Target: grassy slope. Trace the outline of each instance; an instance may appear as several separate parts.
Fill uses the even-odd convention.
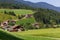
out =
[[[22,19],[16,22],[16,24],[19,24],[17,25],[21,24],[32,23],[36,22],[34,21],[36,20],[32,17],[33,18],[28,18]]]
[[[12,18],[13,19],[18,19],[14,16],[9,15],[1,13],[0,14],[0,19],[1,23],[3,21],[5,21]]]
[[[20,9],[0,9],[0,13],[3,13],[3,11],[13,11],[17,14],[32,14],[34,12],[30,10]]]
[[[10,33],[18,37],[22,36],[20,37],[25,38],[26,38],[26,40],[30,39],[31,40],[52,40],[48,38],[44,38],[46,37],[59,38],[60,38],[60,28],[55,28],[57,29],[51,28],[47,29],[44,29],[32,30],[27,31],[23,32],[16,32]],[[41,36],[42,36],[42,37],[41,38]]]
[[[49,28],[49,29],[38,29],[38,30],[29,30],[29,31],[24,31],[24,32],[7,32],[8,33],[14,36],[18,37],[17,37],[25,40],[53,40],[53,39],[51,39],[51,38],[60,38],[60,28],[56,28],[55,30],[54,28]],[[51,37],[51,38],[47,38],[47,37]],[[6,32],[6,31],[5,31]]]
[[[49,28],[51,29],[43,29],[35,30],[31,30],[23,32],[11,32],[3,31],[2,29],[2,31],[12,35],[13,36],[21,39],[28,40],[54,40],[56,39],[51,39],[55,37],[58,38],[59,37],[60,38],[59,34],[60,36],[59,32],[60,33],[58,30],[60,30],[60,28],[55,29]],[[12,37],[11,36],[9,37],[8,38],[8,39]],[[46,38],[48,37],[53,37],[51,38]],[[6,40],[7,35],[5,38]],[[4,38],[4,36],[1,37]],[[13,40],[15,39],[13,38],[12,38]],[[4,34],[3,33],[3,35],[4,35]],[[1,35],[0,34],[0,36],[1,36]],[[17,38],[17,40],[18,40],[18,39]]]
[[[16,19],[16,17],[10,15],[4,14],[3,15],[4,11],[10,12],[8,11],[14,11],[16,15],[20,14],[19,15],[27,14],[31,14],[34,13],[30,10],[20,9],[0,9],[0,20],[4,20],[2,21],[10,19],[11,16],[13,19]],[[3,16],[3,17],[2,18],[2,16]]]
[[[55,28],[57,29],[51,28],[47,28],[49,29],[44,29],[32,30],[27,31],[23,32],[15,32],[11,33],[14,34],[26,36],[34,36],[39,37],[40,36],[47,37],[51,37],[60,38],[60,28]]]

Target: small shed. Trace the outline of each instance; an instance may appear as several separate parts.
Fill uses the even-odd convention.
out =
[[[37,29],[41,28],[40,27],[40,24],[39,23],[35,23],[31,25]]]
[[[34,16],[31,14],[26,14],[26,16],[24,17],[29,18]]]

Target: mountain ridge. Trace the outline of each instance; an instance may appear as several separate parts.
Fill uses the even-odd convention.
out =
[[[25,4],[26,6],[30,6],[34,8],[41,8],[54,10],[60,12],[60,7],[57,7],[48,3],[44,2],[40,2],[34,3],[29,1],[19,0],[12,0],[14,1],[10,0],[0,0],[0,4],[2,1],[2,3],[6,3],[10,4],[8,3],[17,4],[15,3],[20,4]],[[5,5],[4,4],[4,6],[5,6]]]
[[[60,7],[57,7],[48,3],[44,2],[39,2],[35,3],[28,1],[21,0],[23,1],[19,0],[15,0],[20,3],[20,2],[28,5],[32,7],[39,8],[43,8],[50,9],[60,12]]]

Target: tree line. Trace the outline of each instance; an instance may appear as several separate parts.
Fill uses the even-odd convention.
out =
[[[39,9],[33,14],[36,21],[42,24],[47,26],[48,28],[49,25],[59,25],[60,23],[60,13],[53,10],[45,9],[39,8],[41,9]],[[52,27],[54,26],[50,26]]]

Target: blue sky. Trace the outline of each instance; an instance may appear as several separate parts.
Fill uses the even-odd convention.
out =
[[[60,0],[24,0],[26,1],[30,1],[35,3],[38,2],[46,2],[55,6],[60,7]]]

